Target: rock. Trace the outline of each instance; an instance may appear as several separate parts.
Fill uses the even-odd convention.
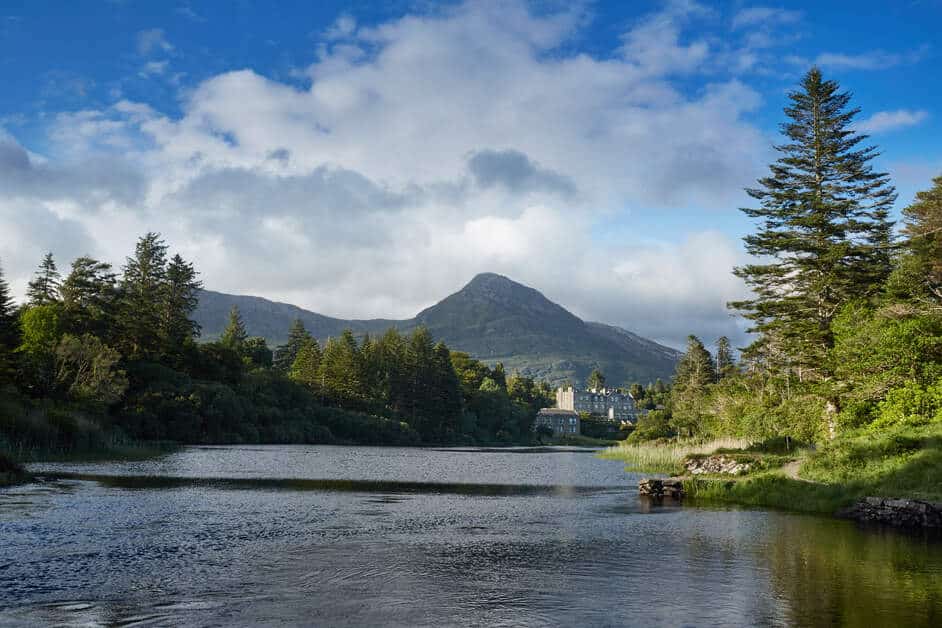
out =
[[[851,506],[836,513],[840,517],[865,522],[871,522],[901,527],[913,527],[942,528],[942,505],[921,500],[916,500],[874,497],[867,497],[860,500]]]
[[[723,455],[713,455],[705,457],[691,457],[684,461],[684,465],[688,472],[694,475],[706,474],[741,475],[749,472],[752,467],[751,463],[738,461],[734,458]]]
[[[683,495],[683,480],[679,478],[658,479],[654,478],[643,478],[638,482],[639,495],[650,497],[656,499],[660,499],[667,497],[674,499],[681,499]]]

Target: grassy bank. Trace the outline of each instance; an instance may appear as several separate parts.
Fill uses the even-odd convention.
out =
[[[746,456],[758,461],[751,472],[743,476],[702,475],[685,481],[685,490],[689,498],[703,502],[722,502],[761,507],[769,507],[816,513],[832,513],[864,496],[892,497],[942,502],[942,424],[918,427],[906,427],[875,433],[865,430],[848,431],[816,450],[798,450],[791,455],[782,455],[780,442],[773,446],[740,444],[736,446],[720,441],[705,443],[676,443],[623,445],[605,450],[602,457],[625,460],[627,471],[674,474],[684,473],[683,461],[689,456],[717,453]],[[798,457],[798,478],[790,477],[785,462]]]
[[[700,441],[621,443],[602,452],[599,456],[604,459],[621,460],[626,463],[626,470],[630,472],[680,474],[683,470],[682,462],[690,455],[709,454],[721,449],[737,449],[748,446],[749,442],[741,439],[721,439],[703,442]]]

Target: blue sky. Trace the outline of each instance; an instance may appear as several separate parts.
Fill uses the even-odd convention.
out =
[[[155,229],[196,262],[208,287],[269,297],[341,316],[408,316],[456,288],[478,271],[498,271],[532,285],[584,317],[615,323],[677,346],[686,333],[742,335],[722,304],[743,290],[727,269],[743,260],[739,239],[750,225],[735,208],[746,200],[740,191],[767,167],[787,92],[813,63],[854,93],[862,125],[884,152],[877,165],[892,172],[903,205],[942,170],[942,87],[938,41],[942,2],[726,3],[664,2],[508,3],[166,2],[84,0],[75,2],[3,1],[0,11],[0,183],[0,262],[19,291],[44,250],[52,249],[65,267],[74,256],[88,252],[118,264],[141,231]]]

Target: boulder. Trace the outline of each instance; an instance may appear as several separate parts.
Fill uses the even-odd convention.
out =
[[[942,504],[918,500],[872,497],[867,497],[860,500],[851,506],[838,512],[837,516],[863,522],[876,523],[900,527],[911,527],[942,528]]]
[[[743,462],[731,457],[723,455],[713,455],[705,457],[689,457],[684,461],[684,465],[688,472],[693,475],[707,474],[736,475],[741,475],[749,472],[752,468],[752,464],[748,462]]]

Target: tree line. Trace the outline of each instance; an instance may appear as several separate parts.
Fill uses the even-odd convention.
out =
[[[659,416],[659,436],[698,436],[793,437],[807,442],[826,441],[845,431],[926,430],[942,424],[942,175],[904,209],[902,227],[897,231],[890,214],[897,195],[888,175],[875,169],[872,161],[880,154],[853,125],[860,109],[851,106],[851,95],[813,68],[789,96],[782,142],[774,147],[780,155],[756,186],[746,191],[757,205],[742,210],[758,227],[743,240],[754,261],[733,270],[752,289],[752,297],[728,304],[749,322],[753,340],[735,362],[727,339],[721,339],[714,355],[693,335],[675,374],[669,408]]]
[[[16,306],[0,269],[0,449],[30,452],[89,450],[135,440],[168,440],[187,443],[261,442],[350,442],[384,444],[529,442],[536,412],[554,401],[550,386],[519,375],[507,376],[501,364],[491,367],[432,339],[423,327],[404,335],[392,328],[382,336],[357,338],[348,330],[321,345],[296,319],[284,345],[271,349],[263,338],[249,336],[237,308],[232,310],[224,333],[217,342],[199,342],[200,328],[192,318],[202,286],[194,266],[179,255],[169,256],[167,244],[154,232],[141,237],[119,272],[107,263],[87,256],[77,258],[63,278],[51,253],[45,255],[28,287],[26,302]]]

